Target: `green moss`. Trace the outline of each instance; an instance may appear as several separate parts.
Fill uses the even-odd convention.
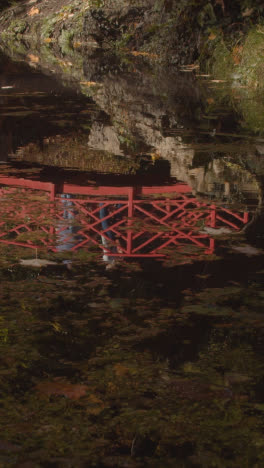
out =
[[[234,63],[232,59],[232,55],[231,53],[227,48],[224,42],[222,41],[216,45],[213,56],[213,63],[212,70],[214,77],[221,79],[226,79],[230,78],[234,70]]]
[[[19,19],[15,19],[17,20],[14,20],[10,23],[6,32],[10,35],[16,36],[19,34],[23,34],[25,31],[27,27],[27,23],[24,21]]]
[[[243,126],[248,130],[256,134],[263,135],[264,133],[264,101],[263,96],[257,95],[251,92],[252,93],[245,93],[240,101],[240,109],[243,116]]]
[[[73,48],[72,46],[74,34],[75,33],[71,30],[63,29],[61,32],[61,34],[58,41],[62,52],[65,56],[66,55],[71,53]]]
[[[56,16],[51,16],[53,17],[49,17],[45,18],[41,26],[41,39],[43,40],[45,39],[53,36],[54,28],[55,24],[57,23],[58,19]]]
[[[103,0],[90,0],[88,1],[89,7],[94,8],[102,8],[104,7],[105,1]]]
[[[9,54],[11,57],[22,56],[26,55],[27,51],[25,44],[21,41],[19,41],[17,37],[12,36],[3,33],[1,36],[4,41],[5,46],[5,50],[7,49]]]
[[[254,88],[263,88],[264,86],[263,80],[264,68],[264,28],[260,26],[257,26],[249,32],[244,45],[241,64],[239,68],[244,82],[248,85]]]
[[[264,89],[263,77],[264,71],[264,26],[258,25],[248,32],[244,40],[244,45],[241,39],[239,43],[227,46],[223,39],[219,40],[219,36],[213,30],[214,39],[206,42],[206,45],[200,56],[200,61],[202,61],[206,55],[209,57],[209,69],[215,78],[233,80],[234,78],[239,80],[239,82],[253,89]]]
[[[127,48],[129,41],[132,39],[133,35],[132,33],[123,33],[121,37],[118,41],[115,41],[115,47],[117,50],[118,51],[123,51],[121,50]]]

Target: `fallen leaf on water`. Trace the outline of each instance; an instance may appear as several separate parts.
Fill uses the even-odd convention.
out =
[[[89,81],[83,81],[79,83],[85,86],[95,86],[99,84],[100,83]]]
[[[243,11],[242,16],[243,17],[248,17],[253,13],[254,9],[255,8],[247,8]]]
[[[80,48],[82,45],[82,43],[77,41],[73,43],[73,48]]]
[[[30,61],[34,63],[38,63],[39,61],[39,57],[32,54],[28,54],[27,56]]]
[[[50,396],[55,395],[64,396],[70,399],[76,400],[81,398],[81,397],[86,395],[88,389],[87,385],[79,384],[73,384],[62,379],[58,379],[53,381],[45,381],[41,382],[36,385],[36,389],[41,395],[46,396]]]
[[[184,65],[182,68],[185,70],[190,70],[190,71],[192,70],[199,69],[199,64],[190,64],[188,65]]]
[[[129,369],[121,364],[119,363],[118,363],[114,365],[114,368],[116,376],[121,377],[127,375],[127,374],[129,371]]]
[[[241,44],[240,46],[236,46],[233,48],[232,55],[233,60],[236,65],[239,65],[241,61],[242,57],[243,47]]]
[[[144,56],[152,58],[156,58],[159,56],[156,54],[146,52],[134,51],[132,51],[131,54],[135,56]]]
[[[103,401],[99,399],[96,395],[92,394],[91,393],[88,397],[88,405],[86,409],[86,412],[89,414],[97,415],[98,414],[103,411],[103,410],[105,407]]]
[[[161,155],[158,153],[148,153],[149,157],[150,155],[152,160],[154,163],[156,160],[161,158]]]
[[[231,229],[225,227],[215,228],[207,227],[203,227],[205,228],[201,231],[199,232],[204,232],[211,235],[219,236],[225,234],[230,234],[232,232]]]
[[[213,40],[217,37],[216,34],[212,33],[211,33],[208,38],[209,40]]]
[[[39,9],[37,8],[33,7],[29,10],[28,15],[29,16],[35,16],[35,15],[39,14]]]
[[[57,263],[55,262],[43,259],[34,258],[32,259],[22,259],[20,260],[20,264],[24,266],[41,267],[49,265],[56,265]]]
[[[253,256],[258,255],[263,253],[263,251],[252,246],[248,245],[243,245],[245,246],[233,246],[232,249],[240,253],[244,254],[248,256]]]

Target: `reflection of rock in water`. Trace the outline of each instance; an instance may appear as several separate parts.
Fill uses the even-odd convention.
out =
[[[109,125],[103,125],[102,123],[94,122],[89,136],[88,143],[89,147],[93,148],[93,149],[106,151],[112,153],[116,155],[122,155],[124,154],[120,146],[120,141],[114,127]]]
[[[195,194],[199,193],[217,199],[234,201],[257,200],[258,185],[253,175],[254,171],[237,164],[231,164],[225,153],[216,159],[213,153],[207,152],[206,162],[197,163],[197,154],[192,145],[184,143],[184,127],[195,128],[198,122],[202,107],[200,95],[192,78],[183,78],[175,74],[171,83],[172,75],[168,78],[138,72],[138,74],[124,73],[117,74],[109,72],[101,76],[102,86],[94,94],[94,98],[98,105],[109,115],[112,125],[100,123],[93,123],[88,145],[101,150],[113,151],[117,154],[133,152],[132,148],[136,141],[139,147],[148,148],[148,152],[169,161],[171,168],[171,176],[183,181],[192,187]],[[252,154],[246,154],[244,158],[252,158]]]
[[[139,151],[141,145],[150,152],[154,152],[170,162],[172,176],[189,184],[193,187],[194,192],[227,199],[251,198],[255,199],[258,188],[256,183],[250,172],[255,173],[254,169],[245,171],[243,175],[239,167],[230,167],[223,158],[226,154],[224,147],[220,159],[215,159],[214,149],[208,150],[206,163],[197,164],[197,155],[195,149],[184,141],[184,129],[194,129],[199,126],[203,115],[203,92],[197,85],[193,76],[180,74],[170,70],[167,74],[165,69],[156,68],[155,71],[138,67],[134,69],[132,73],[119,69],[116,60],[100,69],[98,59],[90,56],[84,66],[84,71],[88,80],[99,81],[102,86],[93,92],[93,98],[101,109],[108,115],[112,125],[104,129],[104,125],[93,125],[89,144],[99,149],[110,150],[114,148],[118,155],[122,151],[126,154],[131,152],[131,148],[135,142],[140,142]],[[255,148],[242,157],[250,160],[254,156]],[[257,151],[261,151],[260,144]],[[103,64],[106,59],[102,57]]]
[[[256,158],[253,151],[242,157],[248,161],[245,168],[234,167],[223,157],[216,159],[214,153],[207,152],[207,160],[197,164],[197,151],[184,139],[184,128],[195,129],[200,123],[203,112],[203,92],[192,75],[185,75],[157,67],[153,69],[140,65],[120,67],[117,59],[102,57],[87,57],[84,66],[85,79],[98,82],[100,86],[90,90],[94,100],[101,110],[90,114],[87,108],[85,114],[91,130],[79,134],[78,138],[68,139],[60,136],[60,141],[51,141],[42,148],[37,145],[31,148],[21,148],[19,159],[25,159],[45,164],[74,167],[84,170],[96,170],[104,172],[130,174],[142,170],[138,157],[147,153],[154,163],[161,158],[170,162],[170,175],[185,182],[193,188],[193,192],[223,200],[247,200],[256,198],[258,186],[250,173],[261,173],[255,170]],[[261,154],[262,149],[259,143],[256,151]],[[50,78],[50,86],[56,86],[53,82]],[[83,101],[85,109],[87,102]]]

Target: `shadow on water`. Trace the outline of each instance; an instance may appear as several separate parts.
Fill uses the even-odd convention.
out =
[[[242,130],[239,112],[217,100],[218,89],[209,102],[207,84],[173,71],[161,80],[161,72],[136,64],[123,65],[91,59],[83,66],[87,83],[100,83],[87,93],[87,85],[62,86],[58,78],[2,58],[0,81],[0,160],[0,346],[1,350],[0,465],[19,467],[185,467],[262,467],[264,457],[263,434],[263,299],[263,170],[261,137]]]

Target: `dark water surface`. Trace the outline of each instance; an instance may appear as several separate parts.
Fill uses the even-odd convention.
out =
[[[65,81],[54,73],[41,70],[31,55],[31,66],[1,57],[0,92],[0,467],[162,467],[193,468],[264,467],[264,366],[263,362],[264,324],[263,208],[264,144],[261,112],[256,116],[256,101],[262,110],[262,99],[232,83],[216,83],[210,77],[181,72],[153,70],[141,63],[108,64],[101,58],[86,67],[86,81]]]

